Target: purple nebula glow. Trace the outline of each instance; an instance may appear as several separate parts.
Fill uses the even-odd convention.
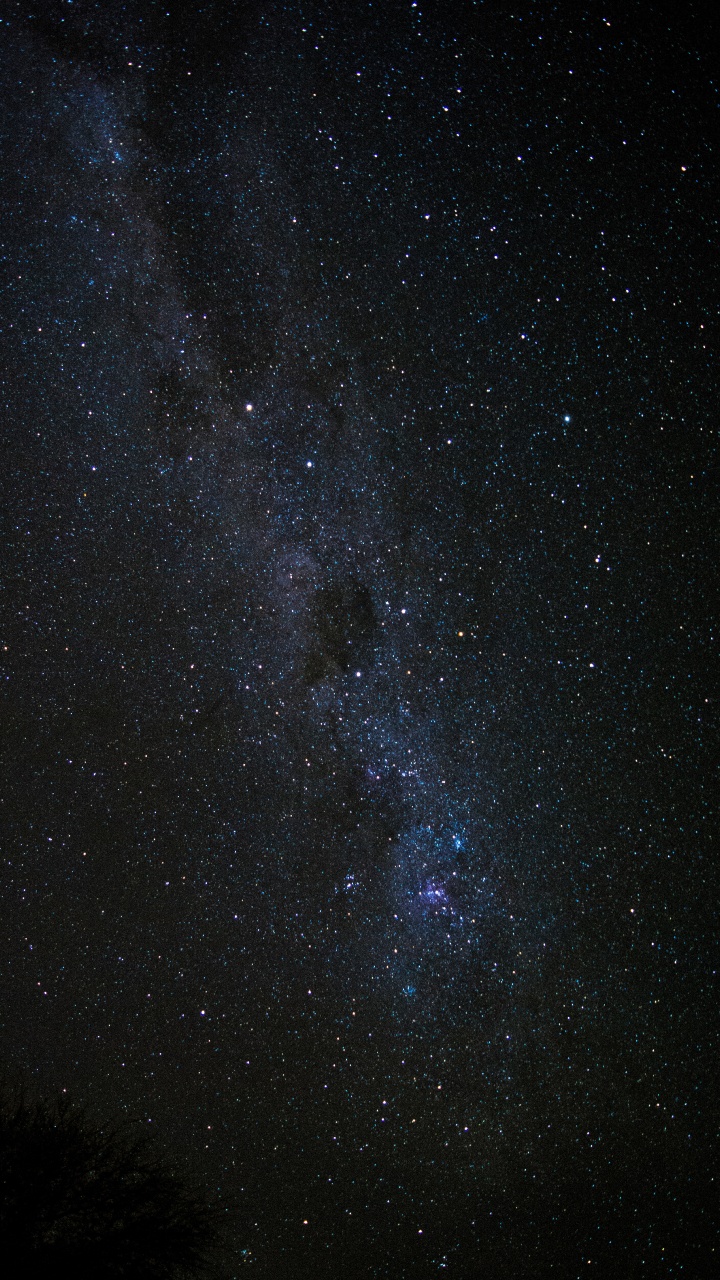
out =
[[[418,894],[419,902],[424,909],[432,909],[444,913],[452,913],[452,907],[450,897],[444,883],[436,878],[430,877],[425,880]]]

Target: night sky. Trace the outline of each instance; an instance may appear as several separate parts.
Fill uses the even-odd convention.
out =
[[[711,368],[718,305],[715,28],[690,5],[431,2],[232,3],[228,0],[4,0],[0,9],[1,646],[2,924],[0,931],[0,1064],[46,1094],[63,1089],[92,1112],[144,1126],[227,1206],[233,1241],[229,1273],[266,1279],[710,1276],[717,1239],[717,871],[711,850],[715,601],[717,380]]]

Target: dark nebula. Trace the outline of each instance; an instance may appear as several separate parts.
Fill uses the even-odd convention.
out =
[[[148,1127],[227,1205],[233,1276],[365,1278],[702,1277],[717,1265],[717,862],[712,852],[717,530],[717,177],[711,142],[718,108],[713,19],[697,6],[458,3],[234,3],[229,0],[4,0],[0,6],[2,431],[0,435],[3,912],[0,1064],[46,1097],[64,1088],[93,1114]]]
[[[354,580],[343,583],[332,583],[316,588],[312,608],[315,643],[308,653],[305,670],[308,683],[315,683],[339,673],[348,672],[351,666],[372,666],[373,641],[377,634],[377,622],[371,594],[367,588]]]

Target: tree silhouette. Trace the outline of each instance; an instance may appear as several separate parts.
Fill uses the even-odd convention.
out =
[[[69,1275],[76,1280],[129,1277],[135,1280],[174,1280],[209,1275],[219,1236],[219,1216],[206,1197],[155,1156],[149,1139],[132,1137],[125,1129],[100,1127],[89,1122],[85,1114],[63,1099],[54,1102],[30,1101],[22,1091],[6,1092],[0,1100],[0,1257],[5,1275],[28,1278]]]

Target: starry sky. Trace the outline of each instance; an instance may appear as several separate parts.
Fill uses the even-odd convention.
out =
[[[2,868],[0,1063],[46,1091],[62,1088],[92,1110],[146,1126],[220,1199],[233,1223],[231,1275],[298,1277],[702,1276],[716,1249],[717,873],[711,850],[716,529],[717,188],[710,140],[718,105],[710,19],[697,6],[501,3],[173,0],[4,0],[0,10],[1,508]]]

